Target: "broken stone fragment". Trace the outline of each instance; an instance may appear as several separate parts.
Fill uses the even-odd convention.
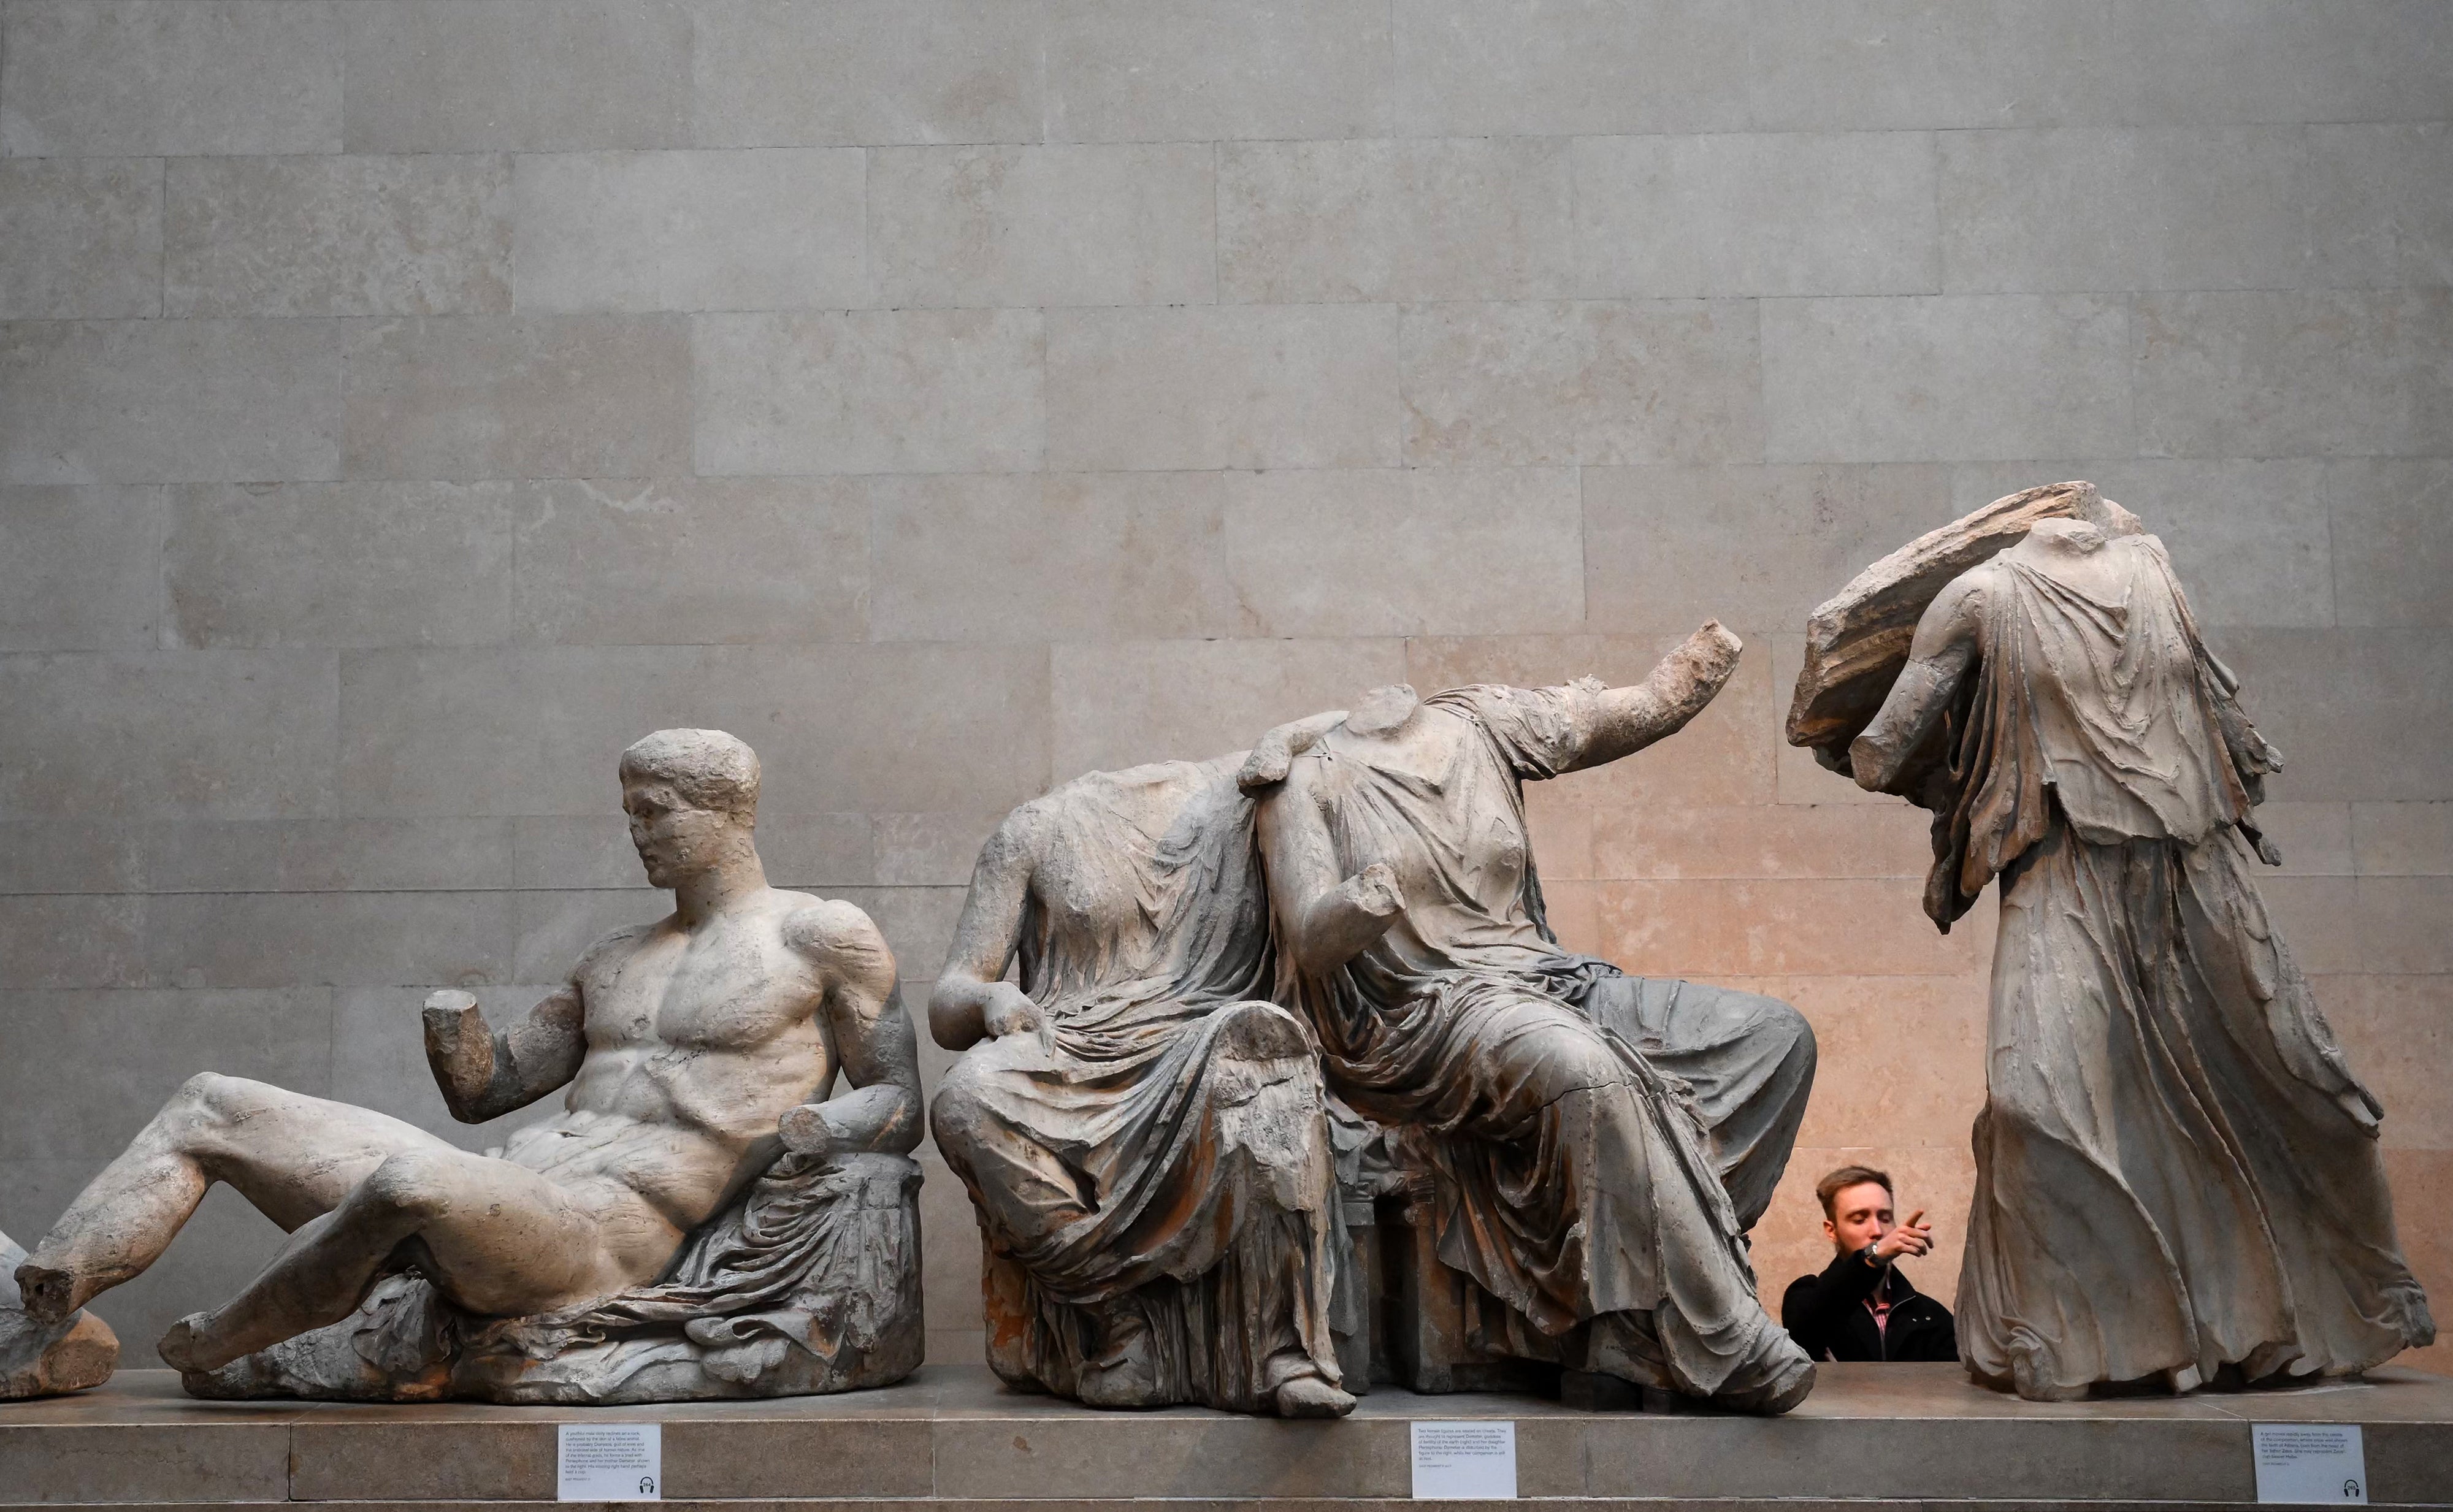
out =
[[[80,1309],[57,1323],[43,1323],[28,1316],[23,1307],[14,1273],[28,1254],[0,1232],[0,1401],[70,1393],[97,1385],[110,1378],[120,1351],[114,1332],[101,1319]]]

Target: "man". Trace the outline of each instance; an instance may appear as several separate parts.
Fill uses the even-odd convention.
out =
[[[1801,1277],[1786,1289],[1782,1307],[1783,1325],[1814,1359],[1844,1362],[1957,1361],[1957,1343],[1951,1313],[1939,1303],[1919,1293],[1894,1263],[1902,1257],[1924,1257],[1931,1248],[1931,1229],[1920,1209],[1904,1224],[1895,1222],[1892,1183],[1886,1172],[1852,1164],[1831,1172],[1817,1184],[1816,1192],[1825,1216],[1822,1231],[1834,1243],[1835,1260],[1821,1274]]]
[[[1329,1090],[1379,1124],[1431,1184],[1438,1255],[1509,1310],[1502,1352],[1707,1398],[1741,1411],[1785,1412],[1811,1389],[1813,1363],[1771,1321],[1755,1296],[1744,1236],[1785,1164],[1812,1075],[1812,1034],[1796,1011],[1770,999],[1671,981],[1645,981],[1562,949],[1546,924],[1526,834],[1522,784],[1621,759],[1676,731],[1711,701],[1738,664],[1738,639],[1714,623],[1702,628],[1637,686],[1610,689],[1592,680],[1542,690],[1473,686],[1420,701],[1410,687],[1383,688],[1291,759],[1260,807],[1260,838],[1282,963],[1280,1001],[1301,1004],[1321,1040]]]
[[[1083,776],[1012,811],[985,846],[929,1014],[935,1039],[963,1055],[942,1080],[930,1114],[939,1147],[970,1194],[990,1250],[986,1276],[989,1363],[1003,1380],[1113,1408],[1189,1403],[1291,1417],[1339,1417],[1351,1410],[1331,1338],[1333,1185],[1320,1069],[1301,1019],[1266,999],[1273,983],[1266,901],[1253,836],[1253,804],[1236,786],[1241,753],[1205,763],[1170,762]]]
[[[204,1372],[348,1316],[385,1274],[414,1264],[448,1303],[468,1313],[510,1318],[568,1309],[658,1280],[693,1230],[788,1144],[803,1155],[911,1149],[922,1134],[916,1061],[890,953],[868,918],[852,905],[769,888],[752,843],[759,763],[744,743],[715,730],[662,730],[624,751],[619,769],[632,840],[653,885],[676,892],[676,911],[661,922],[620,930],[588,950],[562,987],[506,1030],[489,1033],[472,998],[438,992],[424,1010],[427,1055],[455,1118],[482,1123],[568,1086],[562,1112],[512,1134],[501,1158],[472,1154],[385,1115],[231,1077],[193,1077],[81,1195],[16,1273],[30,1315],[55,1320],[148,1268],[217,1181],[229,1184],[293,1235],[275,1261],[234,1300],[178,1322],[159,1345],[164,1361],[187,1372]],[[857,1090],[818,1105],[840,1069]]]

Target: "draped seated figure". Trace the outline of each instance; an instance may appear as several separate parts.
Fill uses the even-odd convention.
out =
[[[1727,681],[1742,649],[1734,635],[1708,624],[1635,687],[1609,689],[1593,680],[1536,690],[1478,685],[1418,700],[1410,687],[1383,688],[1292,756],[1281,780],[1257,763],[1245,780],[1265,794],[1258,824],[1280,956],[1280,1001],[1299,1004],[1321,1043],[1328,1090],[1383,1129],[1396,1165],[1429,1187],[1426,1222],[1438,1261],[1471,1283],[1465,1334],[1446,1346],[1486,1359],[1532,1360],[1760,1412],[1784,1412],[1811,1390],[1814,1365],[1757,1302],[1744,1235],[1767,1204],[1802,1120],[1815,1058],[1811,1030],[1792,1007],[1764,997],[1671,981],[1639,979],[1561,947],[1546,922],[1526,833],[1522,784],[1621,759],[1683,727]]]
[[[752,842],[759,766],[748,746],[719,731],[666,730],[627,749],[619,766],[631,837],[652,885],[677,893],[670,917],[611,934],[584,954],[566,984],[509,1028],[490,1032],[467,993],[435,993],[424,1011],[426,1052],[454,1117],[482,1123],[568,1087],[561,1112],[514,1133],[500,1153],[476,1156],[387,1115],[230,1077],[195,1076],[83,1193],[16,1273],[30,1316],[56,1320],[153,1263],[216,1181],[234,1187],[292,1235],[269,1267],[227,1304],[178,1322],[159,1346],[196,1395],[622,1402],[828,1391],[888,1383],[916,1367],[922,1349],[916,1200],[920,1102],[913,1044],[886,943],[859,908],[768,887]],[[828,1098],[839,1072],[852,1090]]]
[[[988,1248],[986,1281],[989,1363],[1007,1383],[1111,1407],[1189,1403],[1291,1416],[1338,1416],[1351,1409],[1330,1332],[1334,1188],[1316,1049],[1299,1018],[1268,1001],[1273,961],[1249,801],[1236,787],[1240,754],[1204,763],[1172,762],[1081,777],[1013,811],[986,845],[929,1017],[938,1042],[966,1053],[943,1081],[930,1111],[936,1143],[973,1198]],[[1018,984],[1002,980],[1018,956]]]

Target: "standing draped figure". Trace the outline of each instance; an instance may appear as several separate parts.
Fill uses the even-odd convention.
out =
[[[967,1052],[944,1080],[931,1109],[936,1142],[973,1200],[987,1244],[986,1293],[990,1364],[1006,1382],[1114,1407],[1190,1403],[1298,1417],[1348,1411],[1330,1331],[1333,1182],[1316,1046],[1299,1018],[1267,1001],[1275,969],[1250,802],[1235,786],[1243,753],[1204,764],[1168,763],[1084,776],[1013,811],[985,846],[930,1015],[939,1043]],[[1002,980],[1018,956],[1018,984]]]
[[[1437,1255],[1503,1305],[1477,1346],[1715,1400],[1738,1409],[1783,1412],[1811,1389],[1813,1364],[1758,1303],[1744,1237],[1777,1184],[1802,1117],[1815,1060],[1811,1030],[1792,1007],[1766,998],[1679,982],[1641,980],[1562,947],[1548,927],[1530,851],[1521,785],[1622,758],[1680,728],[1716,694],[1738,662],[1737,638],[1708,625],[1638,686],[1611,690],[1591,680],[1538,690],[1477,685],[1419,701],[1409,687],[1383,688],[1295,756],[1264,801],[1260,829],[1283,960],[1281,1000],[1300,1003],[1322,1042],[1329,1090],[1389,1131],[1393,1146],[1431,1180]]]
[[[2377,1135],[2382,1107],[2352,1072],[2250,880],[2250,855],[2280,861],[2254,822],[2262,777],[2282,764],[2241,711],[2234,676],[2206,649],[2161,543],[2084,486],[2068,486],[2093,519],[2045,518],[2010,547],[1948,581],[1918,621],[1905,668],[1845,763],[1864,787],[1908,795],[1937,813],[1926,910],[1944,930],[2001,878],[2001,926],[1992,974],[1986,1105],[1974,1129],[1977,1184],[1958,1300],[1963,1358],[1974,1377],[2035,1400],[2078,1397],[2093,1384],[2154,1379],[2184,1391],[2228,1368],[2252,1381],[2355,1373],[2434,1337],[2423,1296],[2399,1251]]]

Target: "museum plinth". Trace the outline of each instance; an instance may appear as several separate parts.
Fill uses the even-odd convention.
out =
[[[2373,1504],[2453,1504],[2453,1380],[2388,1367],[2366,1382],[2292,1391],[2035,1404],[1978,1390],[1953,1365],[1828,1365],[1813,1397],[1792,1415],[1770,1421],[1706,1413],[1586,1412],[1533,1398],[1374,1391],[1345,1422],[1286,1422],[1191,1409],[1110,1414],[1005,1391],[980,1366],[931,1365],[894,1389],[764,1403],[588,1409],[193,1402],[168,1371],[131,1371],[84,1396],[0,1405],[0,1504],[210,1505],[312,1501],[384,1504],[552,1502],[558,1422],[661,1422],[667,1500],[693,1502],[1032,1503],[1167,1499],[1248,1509],[1276,1501],[1392,1502],[1409,1497],[1409,1422],[1424,1419],[1514,1419],[1521,1497],[1691,1502],[1988,1502],[2000,1507],[2253,1502],[2252,1422],[2360,1423]]]

